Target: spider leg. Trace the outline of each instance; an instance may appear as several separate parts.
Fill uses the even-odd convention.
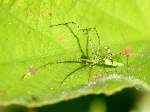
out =
[[[70,63],[83,63],[80,61],[59,61],[55,62],[49,62],[40,66],[35,70],[37,70],[44,67],[49,66],[47,65],[57,64]]]
[[[127,41],[125,40],[127,40],[124,33],[121,33],[122,38],[125,43],[127,44]],[[127,53],[126,57],[126,61],[128,61],[126,63],[128,68],[129,66],[129,55]]]
[[[89,72],[88,83],[90,81],[91,75],[91,74],[93,67],[91,67],[89,68]]]
[[[88,29],[79,29],[82,30],[83,34],[84,32],[86,36],[86,53],[88,59],[89,57],[89,53],[88,49],[89,45],[89,34]]]
[[[100,46],[100,37],[98,32],[96,28],[90,28],[94,30],[97,36],[98,40],[99,48]]]
[[[89,57],[89,52],[88,54],[89,50],[88,52],[89,42],[89,31],[93,30],[93,32],[94,30],[96,34],[98,39],[98,52],[100,49],[100,37],[96,28],[86,28],[82,29],[78,29],[80,30],[84,32],[85,32],[87,38],[86,51],[87,57]]]
[[[127,63],[126,63],[129,68],[129,55],[127,55],[126,58]]]
[[[68,74],[67,74],[65,78],[61,81],[60,86],[63,84],[66,79],[74,73],[77,72],[77,71],[82,69],[88,65],[84,65],[82,66],[81,66],[77,68]]]
[[[87,28],[81,29],[79,30],[86,31],[91,31],[91,30],[95,31],[96,34],[98,39],[99,44],[100,46],[100,37],[98,32],[96,28],[94,27],[92,28]]]
[[[66,23],[53,25],[50,25],[50,27],[61,26],[66,26],[67,29],[68,27],[68,29],[76,39],[77,41],[77,43],[81,53],[82,53],[83,56],[85,56],[85,55],[81,46],[79,38],[74,32],[70,26],[68,25],[71,24],[77,24],[74,22],[68,22]]]
[[[21,79],[26,79],[24,78],[28,75],[35,75],[38,70],[45,67],[49,65],[56,64],[70,63],[83,63],[80,61],[58,61],[56,62],[49,62],[40,66],[36,68],[32,67],[28,68],[28,69],[27,73],[22,76]]]
[[[128,74],[129,71],[129,55],[126,55],[126,66],[127,64],[126,68]]]

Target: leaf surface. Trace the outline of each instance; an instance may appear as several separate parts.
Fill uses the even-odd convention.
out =
[[[113,0],[109,1],[103,0],[91,0],[93,1],[85,0],[81,1],[77,0],[62,0],[64,1],[48,0],[43,1],[35,0],[0,0],[0,75],[0,104],[4,105],[13,104],[18,104],[32,107],[35,106],[41,106],[47,104],[51,104],[89,94],[98,94],[103,93],[109,95],[128,87],[135,87],[140,90],[149,91],[150,76],[149,72],[150,62],[149,50],[150,46],[149,44],[150,18],[149,8],[150,4],[149,0],[119,0],[117,1]],[[68,30],[64,27],[50,28],[49,26],[53,24],[75,21],[81,28],[96,27],[100,35],[100,47],[104,48],[106,46],[110,48],[115,53],[123,52],[129,54],[129,66],[117,67],[116,69],[106,68],[106,72],[102,67],[94,67],[91,72],[90,82],[88,81],[89,75],[89,66],[86,67],[74,73],[65,81],[61,87],[59,85],[66,75],[82,65],[70,63],[66,64],[55,64],[42,68],[37,71],[35,69],[40,66],[49,62],[54,62],[68,60],[75,60],[81,57],[81,53],[78,47],[76,40]],[[82,47],[85,52],[85,36],[80,32],[78,32],[78,27],[71,25],[71,28],[78,34]],[[22,79],[22,76],[29,73],[33,76]],[[123,57],[123,63],[126,63],[126,57]]]

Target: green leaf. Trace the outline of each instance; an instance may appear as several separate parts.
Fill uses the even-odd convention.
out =
[[[109,1],[103,0],[91,0],[93,1],[86,0],[82,1],[72,0],[65,0],[61,1],[47,0],[43,1],[35,0],[0,0],[0,75],[0,105],[17,104],[33,107],[34,106],[41,106],[47,104],[51,104],[89,94],[98,94],[103,93],[109,95],[128,87],[134,87],[143,91],[150,91],[150,76],[149,72],[150,62],[149,50],[150,46],[149,43],[150,19],[149,21],[150,15],[149,10],[150,2],[147,0],[139,1],[141,0],[113,0]],[[78,47],[76,40],[68,30],[64,27],[50,28],[49,26],[53,24],[68,22],[75,21],[81,28],[96,27],[100,35],[101,43],[101,48],[108,47],[115,53],[123,52],[125,53],[129,53],[129,66],[117,67],[116,69],[105,67],[106,71],[104,71],[102,67],[94,67],[92,70],[90,79],[88,82],[89,74],[89,66],[74,73],[65,81],[60,88],[60,83],[65,77],[69,73],[82,65],[70,63],[66,64],[55,64],[41,68],[37,72],[35,69],[40,66],[49,62],[54,62],[66,60],[74,60],[81,57],[81,53]],[[80,33],[78,33],[82,48],[85,50],[85,37]],[[72,29],[77,33],[78,28],[75,26],[71,25]],[[32,75],[31,77],[21,78],[26,74]],[[127,63],[125,55],[123,57],[123,63]]]

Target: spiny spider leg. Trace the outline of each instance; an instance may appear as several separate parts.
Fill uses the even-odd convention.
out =
[[[70,63],[83,63],[80,61],[59,61],[55,62],[49,62],[40,66],[36,68],[29,68],[31,69],[27,72],[32,75],[33,75],[40,69],[49,65],[55,64],[59,64]],[[28,74],[24,74],[21,78],[22,79],[24,79],[27,75]]]
[[[92,28],[87,28],[81,29],[79,30],[85,31],[89,31],[94,30],[97,36],[99,45],[100,45],[100,37],[98,32],[96,28],[94,27]]]
[[[85,31],[86,39],[86,53],[88,59],[89,57],[89,53],[88,49],[89,43],[89,33],[87,29],[79,29],[82,30],[84,33]]]
[[[89,49],[88,46],[89,48],[89,31],[94,30],[97,36],[98,40],[98,50],[99,52],[100,44],[100,37],[96,28],[85,28],[83,29],[79,29],[82,30],[84,32],[85,32],[87,38],[86,51],[87,57],[89,57],[89,52],[88,54],[89,50],[88,52]]]
[[[128,68],[129,66],[129,55],[126,55],[126,59],[127,63],[126,62]]]
[[[61,82],[60,85],[61,86],[68,77],[71,76],[71,75],[79,70],[80,70],[86,67],[88,65],[85,65],[81,66],[77,68],[71,72],[67,75],[66,76]]]
[[[90,28],[88,29],[94,30],[97,36],[98,40],[99,47],[98,45],[99,48],[100,46],[100,37],[98,32],[96,28],[94,27],[95,28]]]
[[[40,69],[41,68],[45,67],[49,65],[62,63],[83,63],[80,61],[59,61],[55,62],[49,62],[43,65],[39,66],[36,70]]]
[[[81,46],[80,41],[78,37],[71,28],[68,24],[77,24],[74,22],[68,22],[66,23],[53,25],[50,25],[50,27],[61,26],[66,26],[68,29],[73,35],[76,39],[77,41],[77,43],[79,47],[80,51],[82,54],[82,56],[86,57],[85,56],[85,55]]]
[[[126,61],[126,64],[128,68],[129,66],[129,56],[127,52],[127,54],[125,53],[127,63]],[[128,42],[125,40],[127,40],[124,33],[121,33],[123,41],[126,43]],[[122,52],[122,54],[123,54],[123,53]]]
[[[93,67],[91,67],[89,68],[89,72],[88,83],[90,80],[91,74]]]

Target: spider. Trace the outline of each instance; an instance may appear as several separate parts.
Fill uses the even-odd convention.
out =
[[[29,69],[27,74],[33,75],[37,72],[36,71],[49,65],[56,64],[74,63],[80,63],[81,65],[81,66],[75,69],[66,75],[62,81],[61,81],[60,85],[62,85],[68,77],[75,73],[76,72],[86,67],[89,67],[90,71],[96,66],[103,67],[105,70],[105,67],[116,67],[123,66],[123,63],[118,62],[113,60],[113,55],[108,47],[103,48],[105,49],[100,49],[100,37],[98,33],[96,28],[89,28],[79,29],[81,31],[86,35],[86,47],[85,52],[81,46],[81,44],[78,36],[73,30],[70,26],[70,24],[78,25],[74,22],[68,22],[66,23],[51,25],[49,26],[52,27],[65,26],[70,32],[76,40],[77,42],[78,47],[81,53],[81,58],[77,60],[72,61],[72,60],[59,61],[55,62],[49,62],[40,66],[36,68],[33,67]],[[92,30],[96,35],[96,45],[94,45],[90,42],[91,40],[89,34]],[[91,75],[89,72],[89,76],[88,80],[89,82],[90,76]],[[27,76],[25,75],[22,77],[24,78]],[[79,26],[77,27],[79,28]],[[91,47],[90,45],[91,43]]]

